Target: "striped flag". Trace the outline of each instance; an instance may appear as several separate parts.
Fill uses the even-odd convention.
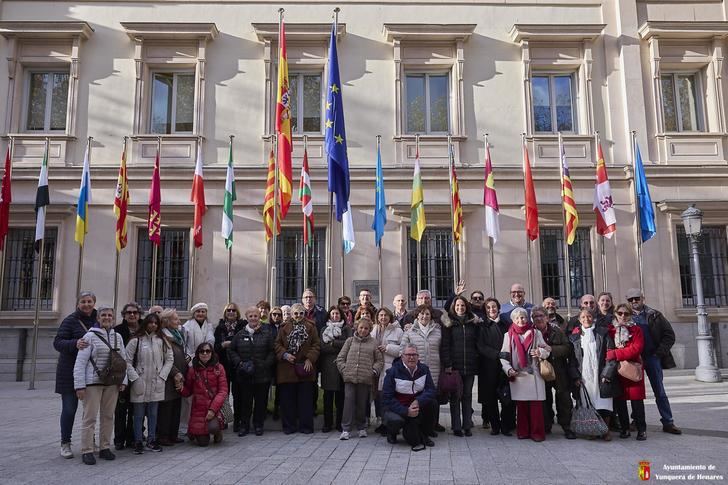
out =
[[[161,190],[160,167],[160,143],[158,143],[156,156],[149,196],[148,205],[148,233],[149,239],[155,246],[160,246],[161,242]]]
[[[351,205],[347,200],[347,208],[346,212],[342,215],[342,234],[344,254],[347,254],[353,250],[355,246],[355,235],[353,225]]]
[[[411,203],[411,238],[420,242],[426,227],[426,223],[424,203],[424,195],[421,177],[420,161],[419,156],[419,151],[417,148],[414,170]]]
[[[11,173],[12,169],[11,152],[11,141],[8,145],[5,162],[4,172],[0,192],[0,251],[4,251],[4,247],[5,239],[9,229],[9,210],[12,199],[11,192]]]
[[[90,164],[90,141],[86,147],[83,164],[82,174],[77,205],[77,212],[75,232],[75,240],[79,245],[83,246],[88,229],[89,220],[88,215],[88,205],[91,200]]]
[[[538,208],[532,176],[530,163],[527,146],[524,141],[523,146],[524,157],[523,162],[524,181],[526,230],[529,240],[533,241],[539,237]]]
[[[276,110],[276,124],[279,171],[278,181],[280,198],[280,212],[282,217],[286,217],[293,196],[292,163],[292,149],[290,99],[287,55],[284,23],[281,19],[279,34],[278,88]]]
[[[490,153],[488,145],[486,141],[486,148],[484,196],[486,234],[492,238],[494,244],[497,240],[500,232],[499,225],[499,208],[495,186]]]
[[[235,180],[233,168],[233,160],[232,137],[231,138],[229,148],[229,158],[227,167],[222,221],[222,235],[225,241],[225,245],[227,249],[231,249],[233,242],[233,203],[236,199]]]
[[[202,222],[203,217],[207,210],[205,200],[203,170],[202,151],[201,142],[198,140],[197,152],[197,156],[190,200],[195,205],[193,226],[194,244],[197,249],[203,245]]]
[[[116,217],[116,248],[118,252],[125,248],[127,241],[127,228],[126,223],[127,209],[129,201],[128,181],[126,163],[126,139],[125,141],[117,181],[113,210]]]
[[[598,144],[598,159],[596,169],[596,177],[593,209],[596,216],[596,227],[597,233],[604,237],[611,238],[616,231],[616,216],[613,206],[613,202],[608,175],[601,144]]]
[[[35,240],[34,247],[36,252],[40,252],[40,242],[44,239],[45,233],[46,206],[50,205],[48,181],[49,140],[46,138],[44,153],[39,176],[35,203],[36,221]]]
[[[380,146],[378,143],[377,150],[376,181],[375,184],[375,204],[374,219],[372,224],[372,228],[375,232],[375,243],[377,246],[381,246],[381,242],[387,221],[386,202],[384,186],[382,163]]]
[[[566,235],[568,245],[572,245],[575,240],[577,230],[579,222],[579,218],[575,201],[573,185],[570,176],[563,140],[559,136],[561,172],[561,192],[563,209],[565,213]]]
[[[275,191],[275,154],[271,149],[269,160],[266,188],[264,200],[263,215],[265,231],[266,242],[270,241],[273,236],[274,213]],[[277,206],[278,213],[276,219],[276,235],[280,234],[281,222],[281,207],[279,202]]]
[[[299,192],[299,199],[301,203],[303,215],[303,231],[304,245],[309,246],[313,245],[314,221],[312,195],[308,161],[307,150],[304,148],[303,165],[302,164]]]
[[[461,241],[463,226],[463,217],[462,208],[456,171],[455,167],[454,154],[450,144],[449,149],[450,181],[452,213],[452,228],[454,241],[457,242]]]

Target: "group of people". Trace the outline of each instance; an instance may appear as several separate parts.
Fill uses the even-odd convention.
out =
[[[392,309],[374,307],[370,290],[361,290],[357,306],[345,295],[327,310],[317,304],[314,291],[305,289],[301,303],[272,307],[266,300],[243,309],[233,302],[226,305],[217,324],[210,320],[206,303],[196,303],[190,310],[192,317],[183,324],[176,310],[153,306],[146,313],[134,302],[124,305],[118,326],[111,306],[98,304],[92,292],[80,293],[76,311],[63,320],[53,343],[59,354],[55,391],[61,395],[61,457],[72,458],[71,435],[79,399],[83,404],[81,455],[85,464],[96,464],[95,451],[100,459],[113,460],[112,441],[116,451],[131,448],[134,453],[159,452],[188,438],[201,447],[221,441],[228,426],[239,436],[263,434],[269,399],[273,398],[272,419],[281,421],[283,433],[313,433],[319,386],[323,393],[323,432],[339,431],[341,440],[366,437],[370,423],[393,444],[400,433],[415,452],[436,445],[432,439],[447,429],[439,421],[439,406],[449,403],[452,434],[461,437],[473,435],[473,387],[478,378],[478,402],[482,404],[483,427],[493,434],[543,441],[556,420],[568,440],[578,437],[571,428],[572,408],[588,399],[606,423],[624,439],[636,430],[638,440],[646,440],[644,373],[649,378],[665,432],[678,434],[662,382],[662,369],[676,366],[669,351],[676,338],[670,324],[660,312],[645,305],[641,290],[628,289],[625,303],[614,305],[611,293],[581,296],[579,315],[566,320],[559,314],[556,301],[547,297],[540,306],[527,302],[524,287],[517,283],[510,288],[510,300],[504,304],[476,289],[466,298],[462,281],[442,309],[434,308],[429,290],[418,291],[415,309],[408,309],[404,295],[395,295]],[[612,440],[609,429],[601,438]],[[626,406],[630,401],[632,422]],[[98,442],[94,434],[99,421]]]

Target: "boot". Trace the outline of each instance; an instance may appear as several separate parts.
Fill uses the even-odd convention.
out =
[[[603,436],[602,434],[602,439],[605,441],[611,441],[612,439],[610,429],[610,425],[612,420],[611,416],[604,419],[607,426],[607,431]]]

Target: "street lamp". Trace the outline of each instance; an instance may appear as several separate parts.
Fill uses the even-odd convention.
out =
[[[681,215],[686,235],[690,244],[690,254],[692,262],[695,289],[697,324],[698,322],[698,332],[696,337],[698,352],[698,365],[695,370],[696,380],[704,382],[721,382],[720,372],[715,363],[713,341],[705,305],[699,256],[698,241],[702,232],[702,224],[703,212],[692,204]]]

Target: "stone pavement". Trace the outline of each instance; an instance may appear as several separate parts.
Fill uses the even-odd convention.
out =
[[[60,401],[51,382],[40,382],[36,391],[27,391],[27,383],[4,383],[0,391],[0,420],[3,438],[0,442],[0,484],[103,483],[160,483],[323,484],[426,483],[459,484],[482,483],[585,484],[638,482],[638,462],[650,461],[654,481],[660,475],[686,473],[663,470],[663,465],[715,465],[715,473],[728,477],[728,380],[718,385],[695,382],[687,371],[667,372],[666,382],[676,422],[686,432],[680,437],[661,432],[654,400],[647,399],[648,441],[615,439],[610,443],[581,439],[574,441],[564,439],[558,427],[543,443],[491,435],[480,428],[479,407],[476,403],[476,428],[472,438],[457,438],[449,432],[439,434],[434,448],[415,453],[403,444],[391,445],[378,436],[339,442],[338,433],[284,436],[279,430],[279,424],[270,421],[265,436],[240,438],[227,431],[223,443],[203,449],[186,443],[165,449],[163,453],[147,453],[137,456],[126,450],[117,453],[117,460],[90,466],[82,465],[79,453],[80,433],[75,429],[74,460],[65,460],[59,456],[59,425]],[[443,424],[449,423],[447,407],[443,405],[440,419]],[[80,406],[75,425],[80,423]]]

